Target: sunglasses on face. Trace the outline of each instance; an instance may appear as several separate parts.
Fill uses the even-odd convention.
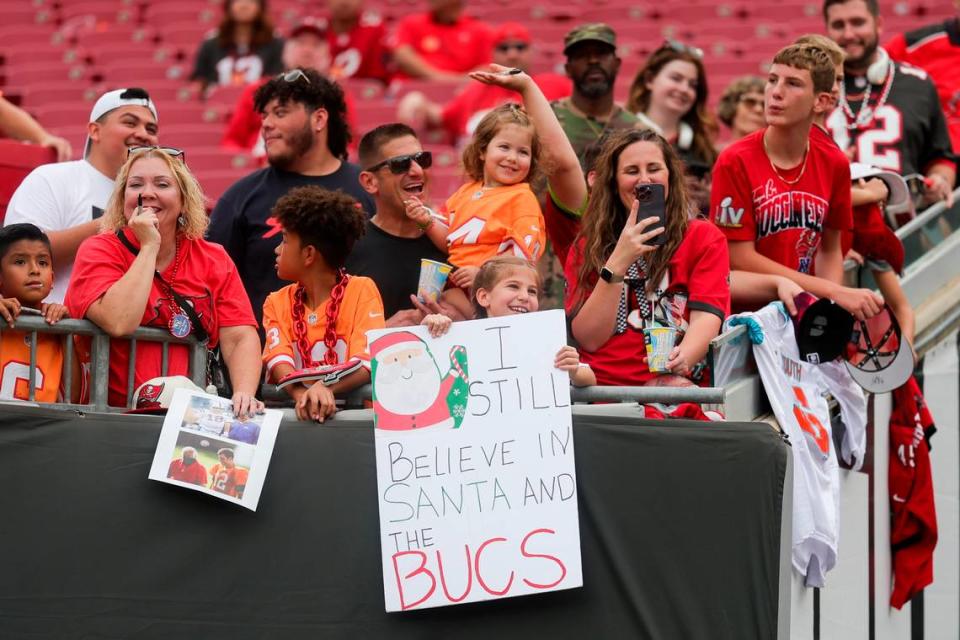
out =
[[[528,43],[520,42],[513,43],[503,43],[497,44],[495,48],[497,52],[502,53],[506,53],[511,49],[515,49],[519,52],[526,51],[529,47]]]
[[[154,146],[137,146],[128,148],[128,158],[133,154],[146,151],[158,151],[172,157],[180,159],[185,162],[185,152],[180,149],[172,147]]]
[[[304,80],[310,85],[310,78],[300,69],[295,69],[281,74],[276,77],[281,78],[286,82],[291,83],[295,82],[300,79]]]
[[[682,53],[686,53],[699,60],[703,58],[704,53],[702,49],[700,48],[685,44],[679,41],[672,39],[666,39],[661,46],[661,50],[667,48]]]
[[[416,153],[392,157],[382,161],[366,169],[369,172],[375,172],[384,167],[389,167],[391,173],[398,175],[408,172],[413,162],[416,162],[421,168],[426,169],[432,165],[432,153],[429,151],[421,151]]]

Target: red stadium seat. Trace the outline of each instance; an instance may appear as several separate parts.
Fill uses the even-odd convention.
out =
[[[0,139],[0,225],[2,223],[8,203],[13,193],[29,172],[34,168],[40,165],[56,161],[56,152],[52,149],[8,139]]]
[[[185,80],[185,75],[188,71],[181,65],[174,65],[156,64],[149,61],[139,61],[122,60],[112,62],[100,68],[103,81],[113,86],[144,86],[156,81],[179,80]]]
[[[23,87],[34,84],[49,82],[79,82],[90,78],[90,70],[84,65],[79,64],[73,65],[65,65],[61,63],[55,64],[21,65],[14,67],[7,66],[2,69],[3,85]]]
[[[153,2],[147,5],[143,23],[160,27],[173,23],[181,23],[190,22],[204,30],[216,27],[221,15],[220,4],[209,4],[205,6],[192,1],[186,2]]]
[[[16,3],[6,0],[0,4],[0,24],[7,26],[20,25],[24,26],[37,25],[55,24],[56,16],[52,8],[43,7],[37,8],[25,2]],[[8,44],[5,40],[3,44]]]
[[[390,93],[392,97],[398,99],[409,92],[418,91],[424,93],[428,99],[434,102],[443,103],[449,102],[470,80],[464,75],[464,84],[440,83],[426,80],[410,79],[395,82],[391,87]]]
[[[208,201],[208,208],[212,209],[216,202],[224,192],[238,180],[252,172],[255,168],[239,170],[208,170],[198,171],[191,167],[197,177],[203,191]],[[188,162],[190,162],[190,157],[188,153]]]
[[[56,44],[55,37],[55,26],[51,23],[27,25],[6,24],[0,20],[0,42],[5,49],[15,48],[21,46],[38,46],[45,43]]]
[[[92,106],[82,102],[70,102],[49,104],[30,109],[32,114],[39,123],[46,128],[72,127],[85,128]]]
[[[20,91],[22,98],[22,107],[28,110],[59,103],[86,103],[88,109],[92,108],[93,103],[100,94],[94,87],[71,83],[56,82],[48,83],[32,84]]]
[[[139,21],[139,7],[135,5],[125,5],[114,0],[101,0],[78,3],[66,3],[60,10],[61,19],[65,22],[78,19],[91,17],[98,23],[106,23],[133,24]]]
[[[165,114],[161,104],[160,111],[161,121],[160,134],[163,144],[188,150],[188,155],[192,155],[189,150],[197,148],[209,148],[218,147],[224,133],[223,128],[219,123],[209,123],[187,124],[179,123],[167,124],[164,118]]]
[[[385,89],[383,83],[373,80],[351,78],[341,81],[340,84],[344,90],[357,100],[364,100],[379,99],[383,96]]]

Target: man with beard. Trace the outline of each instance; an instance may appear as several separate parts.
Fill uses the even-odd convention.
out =
[[[169,465],[167,477],[174,480],[201,486],[205,486],[208,480],[207,475],[207,471],[203,465],[197,460],[197,452],[195,448],[190,446],[185,446],[181,452],[181,459],[173,460]]]
[[[615,81],[621,62],[616,53],[616,35],[612,28],[602,22],[577,26],[564,37],[565,70],[573,83],[572,96],[551,103],[557,117],[582,164],[586,149],[597,142],[605,131],[635,127],[638,122],[636,117],[614,102],[613,95]]]
[[[346,161],[347,149],[351,136],[345,118],[346,106],[342,88],[313,70],[298,68],[270,80],[257,91],[254,104],[263,117],[262,134],[269,166],[240,179],[223,194],[212,213],[208,239],[223,245],[237,266],[257,319],[261,323],[263,302],[268,294],[281,288],[286,284],[279,279],[274,268],[275,250],[281,239],[280,226],[270,213],[277,200],[293,188],[306,185],[316,185],[329,190],[339,190],[355,198],[370,216],[374,211],[373,199],[361,187],[358,179],[360,168]]]
[[[74,260],[79,244],[100,231],[100,220],[112,192],[118,171],[127,159],[129,147],[158,145],[158,124],[157,109],[145,89],[127,88],[107,92],[98,99],[91,111],[83,160],[42,165],[31,172],[14,192],[7,209],[4,224],[33,223],[49,235],[57,280],[46,302],[62,302],[70,279]]]
[[[845,52],[844,75],[838,106],[827,118],[826,125],[836,142],[852,160],[904,175],[923,173],[925,177],[927,202],[946,200],[952,206],[952,191],[956,174],[956,167],[944,116],[935,87],[925,72],[915,67],[894,62],[878,44],[883,25],[877,0],[825,0],[823,10],[827,33]]]

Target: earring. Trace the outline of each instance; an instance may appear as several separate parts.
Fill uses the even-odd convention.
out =
[[[186,220],[183,214],[179,214],[177,221],[178,226],[182,227],[186,225]]]

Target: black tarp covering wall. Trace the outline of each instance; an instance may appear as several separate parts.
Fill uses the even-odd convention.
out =
[[[766,424],[656,423],[639,419],[574,416],[584,582],[582,589],[429,610],[386,614],[383,605],[372,427],[368,424],[344,421],[322,426],[283,423],[257,513],[197,493],[146,479],[162,421],[156,418],[67,413],[0,405],[0,638],[190,638],[239,640],[249,638],[549,638],[768,639],[776,637],[781,506],[787,447]]]

